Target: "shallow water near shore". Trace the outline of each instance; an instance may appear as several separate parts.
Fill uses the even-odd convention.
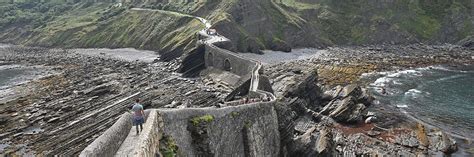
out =
[[[15,91],[14,87],[42,77],[54,74],[54,71],[49,68],[41,66],[27,66],[17,65],[13,64],[15,65],[1,65],[0,68],[0,103],[13,98],[17,96],[18,93]]]
[[[412,69],[394,72],[390,72],[382,73],[382,77],[378,77],[374,82],[370,84],[371,89],[378,99],[382,101],[387,102],[391,105],[395,105],[403,111],[426,123],[439,127],[457,136],[469,139],[474,139],[474,65],[465,65],[456,67],[438,66],[434,66],[423,68]]]
[[[11,83],[14,79],[21,75],[25,73],[25,69],[4,69],[0,68],[0,89],[2,89],[2,87],[6,86]]]

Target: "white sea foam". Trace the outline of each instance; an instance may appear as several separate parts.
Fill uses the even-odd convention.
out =
[[[418,70],[425,70],[423,71],[434,70],[445,71],[452,72],[465,73],[469,73],[473,71],[469,71],[459,70],[447,68],[448,67],[437,65],[439,66],[430,66],[422,68],[418,68]]]
[[[393,84],[397,85],[401,85],[404,84],[399,81],[395,80],[394,79]]]
[[[392,82],[393,79],[388,77],[383,77],[379,78],[374,82],[370,85],[374,86],[379,87],[384,87],[388,85],[388,84]]]
[[[413,69],[409,69],[411,70],[404,70],[397,73],[402,74],[416,76],[422,76],[422,73],[418,70],[414,69],[416,70]]]
[[[398,82],[398,78],[403,77],[416,77],[423,76],[422,71],[425,69],[407,69],[409,70],[396,71],[380,72],[376,74],[378,74],[384,76],[377,79],[377,80],[370,84],[370,85],[380,87],[384,87],[390,84],[397,85],[402,85],[402,84],[399,80]],[[375,75],[373,74],[366,74],[365,76],[371,75]]]
[[[404,95],[409,96],[416,98],[421,94],[425,92],[423,92],[417,89],[412,89],[408,90],[408,91],[404,93]]]
[[[423,92],[417,89],[411,89],[409,90],[408,91],[408,92],[415,93],[421,93]]]
[[[455,75],[447,77],[440,78],[434,81],[437,82],[441,82],[449,80],[454,79],[465,76],[467,75],[462,74],[464,75]]]
[[[399,104],[398,106],[397,104],[397,108],[408,108],[408,105],[403,104]]]

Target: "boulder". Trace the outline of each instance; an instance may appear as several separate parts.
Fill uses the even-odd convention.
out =
[[[339,94],[338,97],[340,98],[344,98],[349,96],[353,96],[355,98],[359,98],[362,94],[362,92],[361,87],[355,84],[352,84],[345,86]]]
[[[358,102],[361,103],[365,104],[367,106],[371,105],[375,99],[372,95],[370,95],[369,91],[365,88],[361,88],[361,94],[358,98]]]
[[[321,129],[319,137],[317,141],[316,148],[317,153],[318,151],[318,155],[316,156],[333,156],[331,155],[333,152],[332,135],[331,131],[329,128],[325,127],[326,128]]]
[[[292,147],[291,149],[293,153],[304,156],[313,155],[315,155],[316,149],[316,148],[314,145],[319,135],[317,131],[316,130],[316,126],[313,126],[313,127],[309,129],[303,134],[294,138]]]
[[[291,50],[290,44],[289,46],[285,41],[281,40],[274,40],[272,44],[270,49],[274,51],[290,52],[291,52],[292,48]]]
[[[467,48],[472,48],[470,49],[474,48],[474,36],[471,36],[467,37],[464,39],[458,42],[457,44]]]
[[[367,105],[371,104],[374,99],[365,88],[361,88],[361,87],[355,84],[350,84],[348,85],[343,87],[341,86],[337,86],[331,89],[332,90],[325,91],[323,95],[323,99],[326,100],[342,99],[347,97],[350,96],[354,97],[358,103],[362,103]]]
[[[311,127],[313,128],[308,129],[305,133],[301,135],[296,137],[293,142],[292,146],[290,149],[291,154],[295,156],[331,156],[331,155],[334,151],[332,137],[333,139],[332,133],[329,127],[324,127],[320,130],[318,131],[316,126]]]
[[[438,131],[431,134],[429,139],[430,141],[430,149],[440,151],[446,154],[450,154],[455,152],[458,150],[456,141],[453,139],[447,134],[441,131]]]
[[[332,100],[338,97],[339,93],[342,91],[343,87],[339,85],[335,87],[330,90],[325,91],[323,95],[323,99],[328,100]]]
[[[364,104],[358,103],[356,105],[355,99],[351,96],[346,98],[341,101],[339,101],[339,104],[336,104],[337,108],[330,112],[329,116],[338,122],[349,123],[351,123],[356,122],[361,120],[363,116],[362,112],[366,108]]]
[[[366,118],[364,122],[367,124],[369,124],[374,122],[378,119],[374,116],[369,116],[371,117]]]
[[[443,132],[442,139],[441,147],[441,151],[446,154],[451,154],[457,151],[458,149],[455,139],[454,141],[450,136]]]
[[[363,121],[367,124],[369,124],[374,122],[378,119],[377,118],[375,114],[375,112],[373,112],[369,111],[369,113],[368,111],[365,117],[365,121]]]
[[[293,87],[287,90],[284,94],[285,97],[294,98],[292,97],[297,97],[305,100],[306,102],[314,107],[316,107],[316,105],[319,105],[322,100],[322,93],[323,95],[321,88],[316,84],[318,79],[318,75],[317,72],[314,72],[310,74],[295,87]]]
[[[412,132],[404,133],[400,133],[399,135],[395,136],[394,142],[401,145],[406,147],[415,148],[419,146],[419,142],[415,133],[416,132],[410,131]]]

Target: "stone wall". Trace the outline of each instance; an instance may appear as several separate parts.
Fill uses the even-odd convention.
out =
[[[108,129],[92,143],[89,145],[81,152],[80,157],[96,157],[94,156],[100,157],[111,156],[116,153],[116,152],[120,147],[122,143],[125,139],[129,133],[129,132],[132,127],[132,121],[131,114],[129,113],[124,113],[121,117],[113,126]]]
[[[229,71],[240,76],[244,76],[247,74],[251,73],[253,68],[256,66],[256,63],[247,59],[241,57],[236,55],[235,53],[218,47],[210,44],[206,44],[205,49],[205,57],[206,67],[211,67],[225,71]],[[230,64],[230,69],[225,69],[225,65],[226,59]]]
[[[207,142],[207,147],[214,156],[279,156],[280,141],[278,129],[277,115],[273,108],[274,102],[261,102],[259,103],[250,104],[221,108],[205,108],[159,110],[164,122],[164,135],[169,136],[175,141],[178,148],[178,154],[182,156],[198,156],[199,149],[193,143],[193,139],[198,138],[192,136],[189,128],[194,124],[189,121],[194,118],[210,114],[213,118],[206,127],[203,128],[203,132],[206,132]]]
[[[199,149],[192,141],[197,139],[192,134],[189,128],[194,124],[190,121],[194,118],[206,115],[210,115],[214,118],[204,128],[207,138],[206,145],[210,150],[214,156],[279,156],[280,141],[277,116],[273,106],[275,102],[271,101],[269,102],[262,102],[222,108],[197,108],[175,109],[154,109],[146,111],[146,121],[143,132],[141,133],[136,146],[132,146],[134,151],[127,154],[129,156],[155,156],[159,154],[159,144],[160,140],[164,135],[169,137],[175,141],[178,148],[178,154],[182,156],[198,156]],[[131,113],[125,113],[115,124],[85,149],[81,152],[80,156],[113,156],[120,147],[132,128]]]
[[[122,114],[122,116],[108,129],[100,136],[96,139],[81,152],[79,156],[82,157],[102,157],[113,156],[117,151],[120,147],[122,143],[127,137],[133,125],[132,120],[132,114],[127,112],[127,113]],[[150,109],[145,112],[145,118],[147,119],[150,113]]]
[[[276,112],[274,108],[275,102],[275,98],[269,85],[268,79],[264,76],[261,81],[259,74],[262,72],[261,65],[254,61],[243,58],[228,50],[223,49],[211,44],[205,44],[205,66],[233,73],[244,78],[249,85],[240,87],[248,89],[250,85],[255,88],[249,93],[253,93],[258,96],[270,96],[270,101],[246,104],[221,108],[195,108],[173,109],[163,109],[149,110],[149,117],[137,145],[133,146],[133,151],[122,155],[127,156],[160,156],[159,151],[160,141],[164,135],[168,141],[169,138],[178,148],[177,152],[179,156],[279,156],[280,150],[280,134],[278,130],[278,120]],[[131,128],[131,123],[128,123],[119,121],[103,135],[81,153],[81,156],[109,156],[118,150],[126,137],[121,137],[127,135]],[[130,115],[125,115],[120,119],[126,122],[127,116],[130,122]],[[253,86],[250,82],[254,82]]]
[[[145,123],[143,130],[140,136],[139,140],[136,146],[135,152],[132,153],[132,155],[137,157],[150,156],[161,156],[159,150],[159,143],[162,136],[163,121],[157,110],[150,110],[150,113],[147,119],[147,123]]]

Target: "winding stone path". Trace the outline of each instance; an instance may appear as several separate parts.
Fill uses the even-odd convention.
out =
[[[134,147],[137,143],[139,140],[139,135],[136,134],[136,128],[134,127],[132,127],[129,132],[129,133],[126,138],[123,142],[115,155],[116,156],[132,156],[134,151],[133,152]]]
[[[106,154],[112,156],[140,156],[135,149],[144,149],[136,146],[141,142],[146,141],[149,135],[142,135],[143,131],[137,136],[134,126],[132,126],[128,132],[127,136],[120,145],[115,154]],[[164,12],[186,16],[194,17],[200,21],[207,27],[198,33],[207,38],[201,42],[213,47],[215,43],[222,42],[230,41],[229,39],[223,36],[219,35],[210,35],[206,32],[212,27],[211,23],[207,20],[203,18],[184,14],[175,12],[167,11],[152,9],[137,8],[133,8],[130,10],[141,11],[155,11]],[[266,102],[253,102],[246,104],[239,104],[242,105],[259,105],[259,103],[271,103],[276,100],[275,96],[271,93],[263,91],[258,90],[259,82],[259,72],[262,67],[262,63],[252,60],[250,61],[255,62],[255,66],[251,73],[251,78],[250,91],[255,92],[265,97],[269,97],[271,99]],[[108,147],[107,142],[93,141],[97,144],[92,144],[82,152],[80,156],[98,156],[103,155],[102,148],[89,148],[92,147]],[[145,123],[144,126],[156,125],[155,120],[148,118]],[[121,128],[122,123],[117,123],[109,129]],[[132,117],[128,114],[126,114],[121,117],[124,119]],[[210,108],[204,109],[195,109],[198,110],[207,110],[211,111],[215,110]],[[137,93],[129,97],[132,97],[141,93]],[[110,135],[101,135],[104,136],[112,136]],[[104,110],[109,108],[107,106]],[[128,98],[124,98],[125,101]]]

